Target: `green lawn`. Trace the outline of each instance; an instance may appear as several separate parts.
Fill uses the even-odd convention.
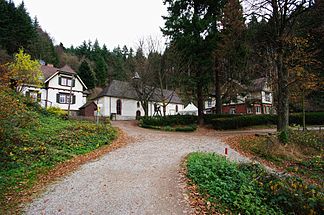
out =
[[[218,155],[210,153],[193,153],[188,156],[187,163],[187,175],[191,182],[197,185],[199,191],[203,197],[206,205],[210,205],[208,213],[218,212],[229,214],[321,214],[324,205],[323,198],[323,189],[306,183],[299,178],[293,177],[282,177],[266,172],[260,165],[246,164],[239,164],[228,161],[227,159]]]
[[[15,202],[7,199],[6,197],[10,192],[11,196],[16,193],[22,192],[32,187],[37,182],[37,176],[45,173],[57,165],[57,164],[70,159],[76,156],[87,153],[104,145],[110,144],[116,136],[116,131],[110,125],[104,124],[97,125],[93,123],[83,121],[67,120],[48,114],[34,113],[35,117],[32,126],[28,126],[13,128],[7,139],[1,143],[0,182],[0,213],[2,214],[11,208],[17,206]]]

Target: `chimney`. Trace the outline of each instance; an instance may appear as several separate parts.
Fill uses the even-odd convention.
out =
[[[54,67],[53,64],[47,64],[48,67]]]

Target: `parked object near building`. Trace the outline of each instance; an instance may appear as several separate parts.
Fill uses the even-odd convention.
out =
[[[133,120],[140,116],[144,116],[144,110],[138,98],[136,91],[130,83],[116,80],[113,80],[108,86],[104,88],[100,94],[92,100],[97,104],[101,105],[99,116],[110,117],[117,120]],[[184,106],[181,100],[177,94],[173,91],[167,90],[163,90],[163,95],[170,99],[166,107],[166,115],[174,115],[183,110]],[[157,90],[149,100],[148,109],[148,115],[151,116],[158,114],[162,114],[162,106],[163,100]],[[160,109],[160,113],[159,113],[158,109]]]
[[[198,115],[198,109],[192,102],[188,104],[183,110],[178,112],[181,115]]]
[[[58,107],[64,110],[68,110],[70,107],[71,115],[76,115],[81,107],[86,103],[86,99],[87,95],[86,91],[87,88],[83,82],[73,69],[67,65],[61,68],[56,68],[52,65],[42,65],[41,68],[44,78],[44,84],[41,88],[30,85],[27,84],[23,86],[23,94],[31,97],[40,102],[41,106],[46,107],[52,107],[50,106]]]
[[[270,114],[274,112],[273,105],[273,97],[272,90],[270,86],[267,81],[267,78],[260,78],[252,81],[249,87],[242,84],[235,80],[231,80],[225,84],[222,88],[222,113],[229,114]],[[215,109],[216,105],[215,95],[211,95],[205,102],[205,113],[216,113]]]

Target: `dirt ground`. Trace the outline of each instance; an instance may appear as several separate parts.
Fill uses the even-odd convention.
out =
[[[45,191],[30,204],[25,207],[25,214],[138,214],[191,214],[192,210],[189,205],[184,183],[180,173],[182,159],[191,152],[198,151],[209,151],[221,154],[228,148],[228,159],[239,161],[248,161],[248,159],[238,153],[222,142],[222,138],[234,135],[240,135],[246,133],[251,133],[255,131],[234,132],[219,132],[201,127],[195,132],[186,133],[182,132],[165,132],[140,128],[136,124],[136,122],[114,121],[113,126],[117,127],[126,133],[129,144],[110,152],[95,160],[82,165],[74,171],[47,187]],[[258,133],[267,133],[271,130],[258,131]]]

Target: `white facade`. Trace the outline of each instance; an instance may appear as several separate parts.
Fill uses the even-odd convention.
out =
[[[99,114],[100,116],[109,117],[113,114],[114,115],[116,115],[116,120],[132,120],[136,119],[136,116],[143,116],[145,115],[144,110],[140,102],[136,100],[132,99],[124,98],[120,98],[107,96],[103,96],[94,101],[101,106],[100,112]],[[169,103],[166,108],[166,114],[169,115],[175,115],[180,111],[184,110],[184,105],[181,104]],[[154,102],[149,102],[148,113],[149,116],[153,116],[155,112],[154,109],[154,105],[155,103],[162,107],[160,107],[161,114],[163,114],[163,112],[162,103]],[[121,105],[120,112],[119,114],[117,108],[118,110],[117,103],[119,99]]]
[[[84,93],[84,87],[86,90],[86,87],[81,80],[76,74],[73,79],[71,74],[61,73],[59,71],[46,80],[44,86],[41,88],[31,86],[27,86],[23,87],[23,94],[34,98],[38,100],[42,107],[58,107],[64,110],[68,109],[70,94],[71,93],[72,100],[70,106],[70,111],[78,111],[80,107],[86,103],[86,96]],[[73,85],[72,80],[75,80]],[[65,83],[62,85],[63,81]],[[71,84],[72,84],[72,88],[71,89]]]

